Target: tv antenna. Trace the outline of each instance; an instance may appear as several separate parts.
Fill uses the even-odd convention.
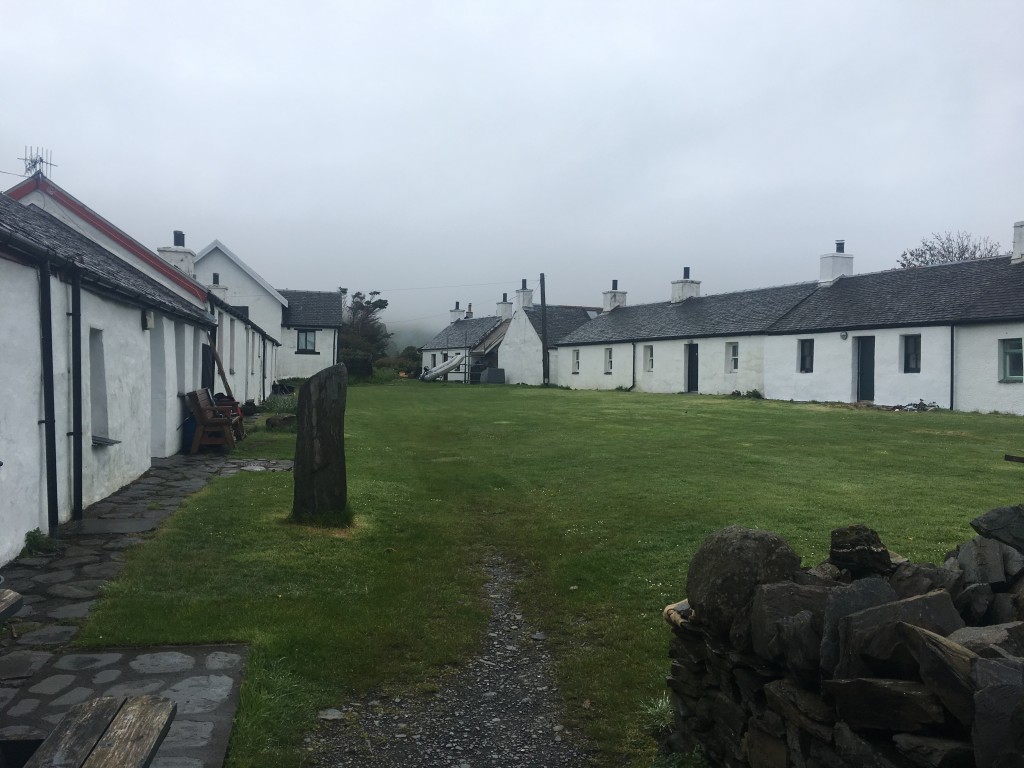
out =
[[[52,151],[39,147],[32,147],[26,146],[24,152],[24,157],[18,158],[24,162],[25,176],[31,176],[37,172],[41,172],[49,178],[52,174],[52,168],[57,167],[52,161]]]

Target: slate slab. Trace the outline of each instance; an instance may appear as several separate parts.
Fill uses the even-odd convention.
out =
[[[995,508],[971,521],[970,525],[982,536],[1000,541],[1012,547],[1020,552],[1024,552],[1024,505]]]
[[[949,711],[965,726],[971,726],[974,720],[974,686],[972,676],[973,660],[978,658],[976,654],[962,646],[926,629],[900,621],[897,628],[907,647],[917,661],[921,678],[931,691],[935,693]]]

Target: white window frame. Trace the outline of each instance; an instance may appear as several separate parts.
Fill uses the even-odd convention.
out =
[[[604,373],[609,376],[613,371],[613,348],[609,347],[604,349]]]
[[[1022,337],[999,339],[999,382],[1004,383],[1024,383],[1024,345]]]
[[[644,357],[644,371],[649,372],[654,372],[654,345],[644,345],[643,351]]]
[[[736,373],[739,369],[739,342],[726,342],[725,346],[726,356],[725,364],[727,374]]]
[[[579,374],[580,370],[580,349],[572,349],[572,363],[571,374]]]

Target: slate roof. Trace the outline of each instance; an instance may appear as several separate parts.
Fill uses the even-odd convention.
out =
[[[1024,315],[1024,265],[1011,265],[1008,255],[939,265],[898,269],[841,278],[829,286],[822,286],[772,326],[769,332],[777,334],[862,328],[974,323],[1023,319]]]
[[[592,319],[592,315],[600,313],[600,308],[592,307],[557,305],[547,305],[546,310],[547,333],[549,346],[556,346],[556,342]],[[541,337],[541,306],[534,306],[525,309],[526,314],[538,337]]]
[[[493,329],[501,323],[501,318],[494,316],[486,316],[458,320],[450,324],[432,339],[420,348],[424,350],[436,349],[471,348],[475,347],[483,341]]]
[[[59,258],[73,263],[80,269],[84,283],[100,286],[107,292],[121,295],[126,302],[148,307],[205,326],[212,326],[214,322],[204,309],[185,299],[80,233],[34,205],[25,206],[4,194],[0,194],[0,227],[52,251]]]
[[[282,325],[292,328],[308,326],[320,328],[325,327],[335,328],[343,325],[344,295],[339,291],[321,291],[287,290],[283,289],[278,292],[287,300],[288,306],[283,310]]]
[[[791,285],[690,298],[680,302],[667,302],[619,307],[601,315],[558,340],[558,346],[697,337],[746,335],[763,333],[801,301],[814,292],[818,284],[810,282]]]

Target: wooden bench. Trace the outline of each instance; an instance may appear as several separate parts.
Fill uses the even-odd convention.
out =
[[[22,596],[18,593],[12,590],[0,588],[0,623],[12,617],[21,609],[23,602]]]
[[[71,708],[32,755],[23,768],[147,768],[153,760],[160,745],[166,736],[176,712],[176,704],[166,699],[148,695],[133,697],[106,697],[89,700]]]
[[[187,393],[186,400],[196,422],[195,434],[190,450],[190,454],[196,454],[202,445],[227,446],[230,450],[236,446],[236,433],[240,438],[242,434],[242,417],[230,406],[220,406],[215,403],[208,388]]]

